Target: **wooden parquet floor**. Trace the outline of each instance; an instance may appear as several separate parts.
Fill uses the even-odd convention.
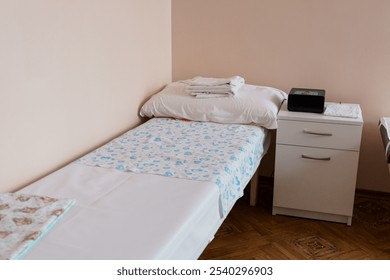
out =
[[[300,218],[278,215],[274,216],[271,214],[273,189],[271,181],[262,179],[260,183],[259,198],[258,205],[254,207],[249,206],[249,198],[247,193],[237,202],[212,241],[201,255],[199,259],[210,259],[227,260],[232,259],[249,260],[253,259],[272,260],[377,260],[390,260],[390,195],[358,191],[355,197],[354,215],[351,227],[344,224]]]

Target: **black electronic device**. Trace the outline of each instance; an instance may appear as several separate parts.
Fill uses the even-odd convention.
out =
[[[292,88],[288,96],[287,107],[289,111],[306,112],[319,113],[323,113],[325,108],[325,90],[321,89],[294,88]]]

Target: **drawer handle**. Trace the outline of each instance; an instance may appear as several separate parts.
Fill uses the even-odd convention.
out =
[[[308,130],[309,129],[303,129],[303,133],[308,134],[323,136],[331,136],[334,134],[330,133],[316,132]]]
[[[331,159],[331,157],[316,157],[308,156],[304,154],[302,154],[301,157],[305,159],[317,160],[322,161],[330,161]]]

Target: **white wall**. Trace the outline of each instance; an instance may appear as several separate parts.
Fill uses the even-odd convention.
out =
[[[381,116],[390,115],[390,1],[385,0],[205,0],[172,0],[173,50],[173,80],[183,79],[199,75],[219,76],[242,75],[250,83],[277,87],[287,92],[294,87],[325,88],[327,101],[360,103],[363,111],[364,123],[362,144],[357,184],[359,188],[390,192],[390,178],[377,124]]]
[[[139,123],[138,110],[144,100],[171,80],[171,0],[85,0],[81,1],[71,0],[0,0],[0,185],[0,191],[11,191],[17,189],[59,167]]]

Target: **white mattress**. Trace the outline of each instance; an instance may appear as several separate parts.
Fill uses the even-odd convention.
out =
[[[186,259],[196,259],[207,245],[222,222],[219,206],[219,192],[217,186],[209,182],[172,178],[157,175],[128,173],[115,170],[81,165],[73,163],[19,191],[31,194],[54,196],[60,198],[72,198],[76,199],[76,204],[56,226],[25,255],[25,259]]]
[[[25,188],[21,192],[58,198],[68,198],[76,200],[75,205],[59,223],[34,247],[26,254],[25,259],[196,259],[208,244],[235,202],[243,194],[243,190],[255,172],[269,144],[267,130],[254,126],[192,122],[164,119],[152,119],[146,123],[124,134],[96,150],[41,180]]]

